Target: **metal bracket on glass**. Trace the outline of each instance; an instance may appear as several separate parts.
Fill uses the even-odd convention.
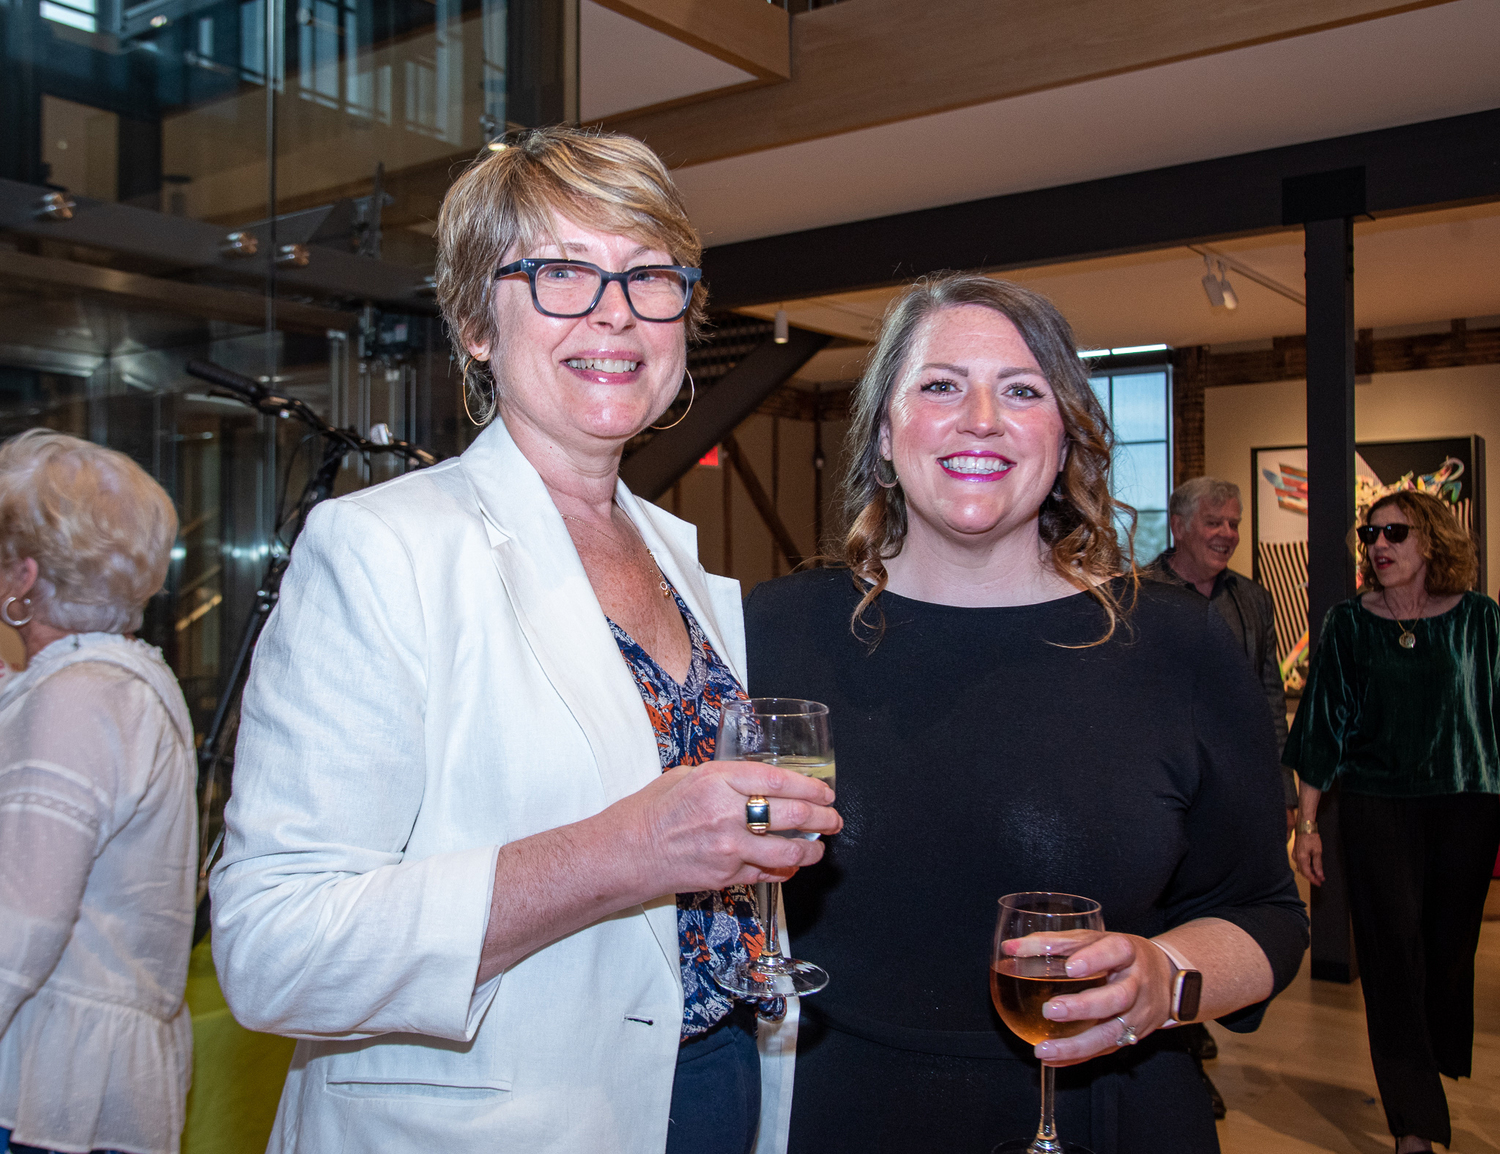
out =
[[[255,256],[258,251],[258,239],[254,233],[241,230],[228,233],[221,244],[219,250],[222,256],[228,258],[246,258]]]
[[[310,253],[307,246],[300,244],[284,244],[277,247],[275,262],[278,267],[291,268],[304,268],[310,263]]]
[[[39,220],[52,221],[66,221],[72,219],[77,205],[75,200],[63,192],[53,191],[45,194],[37,201],[33,209],[33,216]]]

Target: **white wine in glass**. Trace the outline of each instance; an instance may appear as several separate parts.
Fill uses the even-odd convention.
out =
[[[1043,1016],[1043,1008],[1049,999],[1105,984],[1105,973],[1070,978],[1065,969],[1068,957],[1083,945],[1083,938],[1069,942],[1069,931],[1102,931],[1104,927],[1100,903],[1078,895],[1044,892],[1024,892],[1001,897],[990,965],[990,991],[995,1008],[1009,1029],[1031,1045],[1080,1033],[1096,1024],[1096,1020],[1051,1021]],[[1034,1138],[1009,1140],[994,1148],[991,1154],[1090,1154],[1085,1147],[1059,1140],[1054,1121],[1055,1067],[1042,1064],[1042,1101],[1039,1128]],[[1058,936],[1048,939],[1042,953],[1019,941],[1041,933]]]
[[[817,702],[785,698],[761,698],[724,704],[715,750],[715,760],[741,760],[773,764],[826,782],[832,789],[835,779],[835,759],[830,736],[827,707]],[[828,973],[812,963],[785,957],[780,950],[778,916],[781,883],[772,882],[765,886],[766,899],[761,911],[766,935],[764,949],[757,959],[715,972],[714,978],[725,990],[745,998],[807,995],[823,989],[829,981]],[[818,833],[792,829],[770,831],[782,837],[816,839]]]
[[[836,776],[834,755],[831,750],[826,757],[802,755],[785,755],[762,753],[751,753],[744,755],[743,760],[776,765],[824,782],[834,790]],[[820,835],[814,832],[793,829],[768,831],[776,836],[812,840],[817,840]]]

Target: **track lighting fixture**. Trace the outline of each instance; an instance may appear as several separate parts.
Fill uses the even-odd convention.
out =
[[[1213,269],[1211,261],[1208,257],[1204,257],[1205,274],[1202,279],[1202,284],[1212,308],[1222,308],[1225,304],[1225,298],[1222,284]]]
[[[775,312],[773,338],[775,344],[786,344],[789,340],[789,325],[786,310],[780,308]]]
[[[1205,272],[1201,282],[1213,308],[1223,308],[1231,312],[1239,306],[1238,297],[1233,287],[1227,280],[1227,268],[1223,261],[1213,262],[1206,254],[1204,258]],[[1217,274],[1214,266],[1217,262]]]
[[[1227,278],[1228,270],[1221,261],[1218,266],[1220,285],[1226,310],[1232,311],[1238,307],[1238,301],[1237,294]]]

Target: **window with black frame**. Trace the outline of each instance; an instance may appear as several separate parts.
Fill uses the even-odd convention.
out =
[[[1170,543],[1167,507],[1172,485],[1171,404],[1171,367],[1158,365],[1093,375],[1091,382],[1109,418],[1116,438],[1111,473],[1111,495],[1134,508],[1138,516],[1135,539],[1135,558],[1141,566],[1155,558]]]

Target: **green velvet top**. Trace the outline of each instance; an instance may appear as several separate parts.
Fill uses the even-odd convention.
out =
[[[1363,608],[1358,596],[1339,604],[1327,613],[1301,701],[1282,758],[1308,784],[1326,791],[1337,778],[1346,791],[1388,797],[1409,797],[1464,793],[1500,793],[1500,743],[1496,736],[1500,711],[1500,606],[1482,594],[1468,591],[1450,612],[1410,623],[1417,642],[1411,650],[1398,645],[1402,627]]]

